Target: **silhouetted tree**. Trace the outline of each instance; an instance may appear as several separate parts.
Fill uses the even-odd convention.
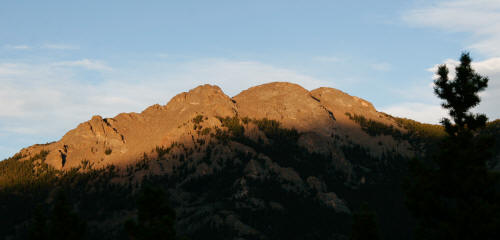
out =
[[[175,211],[169,206],[166,194],[163,189],[147,185],[143,185],[138,195],[137,204],[138,214],[137,221],[130,220],[125,223],[125,228],[130,238],[140,240],[171,240],[176,239],[176,233],[174,227],[176,216]]]
[[[376,213],[371,209],[367,203],[363,203],[357,211],[353,215],[353,222],[351,236],[350,240],[378,240],[380,239],[378,230],[378,226],[376,218]]]
[[[473,114],[469,110],[479,104],[480,100],[478,93],[487,87],[488,78],[475,73],[471,66],[471,59],[468,53],[463,53],[460,59],[460,65],[456,67],[456,76],[452,81],[448,77],[448,70],[445,65],[441,65],[438,70],[434,90],[437,96],[444,100],[443,107],[449,110],[450,119],[446,118],[442,120],[447,135],[441,144],[439,152],[433,157],[431,162],[413,161],[410,167],[410,178],[407,183],[407,205],[418,221],[417,239],[500,239],[500,200],[498,192],[498,177],[487,168],[487,161],[490,157],[491,138],[482,137],[477,134],[479,130],[485,126],[487,119],[484,114]]]

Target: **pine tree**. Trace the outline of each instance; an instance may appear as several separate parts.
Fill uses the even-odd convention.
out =
[[[43,207],[44,206],[40,205],[35,208],[35,210],[33,220],[33,221],[28,231],[28,239],[33,240],[46,240],[50,238],[48,238],[47,225],[47,219],[44,213],[43,212]]]
[[[176,233],[174,227],[176,216],[175,211],[169,206],[166,194],[163,189],[148,185],[142,186],[142,187],[138,197],[137,204],[138,214],[137,221],[130,220],[126,222],[125,227],[128,234],[131,239],[146,240],[162,240],[160,239],[168,240],[172,240],[176,239]]]
[[[31,223],[26,234],[28,239],[39,240],[49,239],[58,240],[73,240],[84,239],[86,230],[86,224],[73,210],[73,206],[68,200],[65,191],[61,190],[57,192],[57,193],[52,204],[52,211],[50,211],[48,217],[44,212],[44,208],[50,208],[46,205],[38,205],[34,210],[34,215]]]
[[[463,53],[460,59],[460,65],[455,68],[456,76],[453,80],[449,80],[447,67],[443,64],[438,68],[434,91],[438,97],[444,100],[442,106],[449,111],[451,119],[445,118],[441,122],[445,128],[447,135],[441,144],[439,152],[433,157],[431,162],[413,161],[410,167],[410,178],[407,184],[407,204],[410,210],[418,221],[417,239],[500,239],[500,200],[498,190],[499,182],[497,176],[488,169],[487,162],[490,157],[490,149],[492,145],[492,139],[478,135],[478,131],[485,127],[487,119],[484,114],[474,114],[469,111],[480,103],[478,93],[487,87],[488,79],[476,73],[471,66],[471,59],[468,53]]]
[[[363,203],[357,211],[353,215],[353,222],[351,236],[351,240],[380,240],[378,229],[378,225],[376,219],[377,216],[373,210],[369,208],[368,203]]]
[[[78,215],[73,211],[73,206],[68,200],[66,195],[64,191],[59,191],[55,198],[54,202],[54,206],[49,220],[50,220],[48,227],[49,239],[62,240],[64,239],[73,240],[83,239],[86,229],[86,223],[80,219]]]

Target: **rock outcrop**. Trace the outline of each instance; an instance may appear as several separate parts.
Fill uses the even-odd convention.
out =
[[[205,117],[212,127],[222,127],[217,117],[237,116],[241,118],[276,120],[282,123],[283,127],[295,129],[302,133],[301,143],[312,151],[325,152],[337,148],[332,140],[332,136],[337,136],[337,140],[347,138],[354,143],[366,146],[375,154],[382,154],[381,141],[388,149],[397,144],[389,137],[373,137],[364,132],[359,125],[347,116],[346,113],[354,114],[392,126],[397,126],[393,119],[382,113],[377,112],[371,103],[357,97],[351,96],[336,89],[324,87],[309,91],[296,84],[281,82],[276,82],[253,87],[244,91],[232,98],[228,96],[217,86],[204,85],[176,95],[165,105],[154,105],[139,113],[123,113],[111,118],[104,118],[97,116],[73,129],[56,142],[44,145],[34,145],[19,152],[27,158],[36,154],[41,150],[48,150],[47,163],[59,169],[67,169],[79,166],[82,161],[89,161],[96,166],[116,165],[123,166],[132,164],[157,146],[166,146],[189,138],[189,134],[193,133],[192,126],[188,124],[193,118],[199,115]],[[402,144],[407,151],[410,155],[409,146]],[[343,158],[337,151],[334,155]]]

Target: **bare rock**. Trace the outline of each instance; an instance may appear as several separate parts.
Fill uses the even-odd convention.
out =
[[[311,131],[320,132],[329,132],[329,127],[333,124],[333,120],[325,109],[315,100],[307,90],[296,84],[281,82],[276,82],[265,84],[251,88],[242,92],[233,98],[236,102],[240,116],[245,117],[260,119],[266,118],[278,121],[282,123],[284,127],[296,129],[303,132]]]

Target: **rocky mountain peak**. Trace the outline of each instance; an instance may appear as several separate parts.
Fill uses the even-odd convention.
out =
[[[286,82],[272,82],[252,87],[243,91],[239,94],[237,96],[241,97],[250,95],[262,98],[269,98],[282,96],[286,96],[292,94],[307,94],[307,90],[301,86],[297,84]]]
[[[215,116],[231,116],[235,114],[236,110],[233,102],[230,97],[225,94],[218,86],[205,84],[197,87],[187,92],[180,93],[171,99],[166,106],[167,111],[177,114],[188,115],[193,112]]]
[[[334,144],[331,139],[332,135],[351,136],[354,143],[369,146],[376,152],[379,148],[376,143],[391,141],[382,139],[375,139],[364,132],[349,114],[354,114],[378,121],[388,125],[395,125],[393,120],[381,113],[377,112],[371,103],[333,88],[320,88],[310,91],[296,84],[284,82],[274,82],[249,88],[232,98],[228,96],[217,86],[206,84],[176,95],[164,106],[157,104],[150,106],[140,113],[123,113],[113,118],[104,118],[95,115],[88,121],[83,123],[63,136],[62,140],[46,145],[37,145],[21,150],[22,154],[28,157],[37,153],[41,150],[50,150],[46,162],[58,168],[68,168],[77,166],[83,161],[89,161],[99,165],[113,164],[126,165],[139,159],[142,155],[158,146],[165,146],[177,142],[192,142],[193,129],[192,120],[201,115],[207,128],[223,128],[220,118],[236,116],[241,119],[245,118],[258,120],[265,119],[277,121],[285,128],[295,129],[301,133],[300,143],[314,151],[327,152]]]
[[[168,102],[166,106],[178,103],[186,103],[194,105],[200,104],[200,100],[208,100],[214,98],[230,98],[224,94],[222,90],[218,86],[206,84],[205,85],[201,85],[187,92],[183,92],[175,96]]]
[[[242,92],[233,98],[236,102],[238,107],[239,113],[242,117],[258,118],[266,118],[282,122],[287,127],[292,127],[302,131],[326,130],[333,122],[334,118],[314,99],[313,99],[308,91],[299,85],[285,82],[274,82],[253,87]]]
[[[377,112],[373,105],[369,102],[360,98],[353,96],[334,88],[322,87],[311,91],[311,95],[315,98],[324,103],[330,104],[336,108],[343,109],[347,111],[358,111],[373,112]]]

